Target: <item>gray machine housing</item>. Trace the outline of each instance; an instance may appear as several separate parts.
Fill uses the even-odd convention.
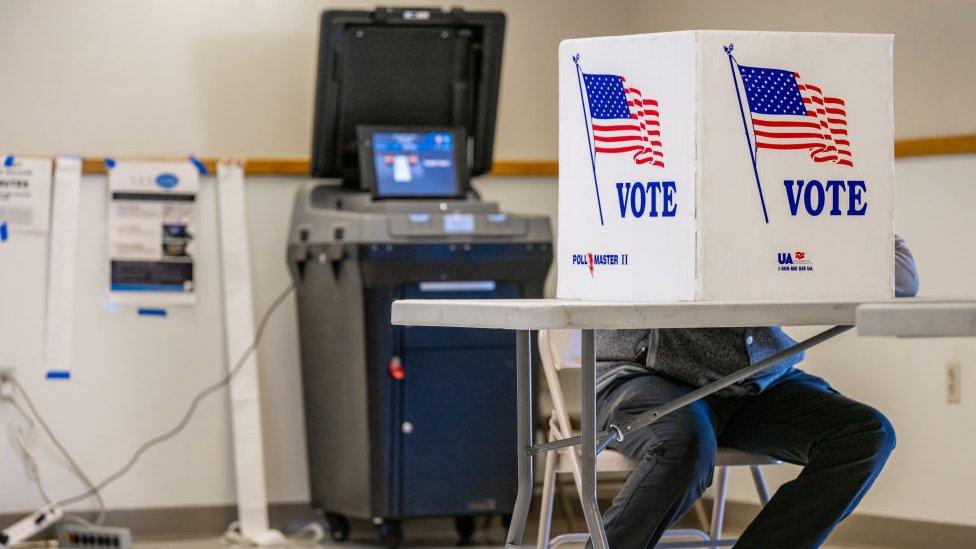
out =
[[[287,260],[296,285],[300,324],[305,418],[313,505],[331,514],[384,521],[423,516],[455,516],[511,513],[516,490],[515,385],[515,337],[503,331],[395,327],[390,324],[390,307],[394,299],[417,297],[450,298],[539,298],[552,261],[552,233],[547,217],[504,214],[496,205],[473,197],[449,200],[380,200],[331,182],[306,184],[295,197]],[[462,233],[445,230],[452,216],[462,216],[469,222]],[[396,380],[391,368],[401,364],[406,377]]]

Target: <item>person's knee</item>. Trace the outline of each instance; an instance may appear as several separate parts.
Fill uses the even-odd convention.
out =
[[[874,456],[882,461],[886,460],[895,447],[897,442],[895,430],[889,419],[881,412],[869,407],[866,418],[863,422],[865,435],[868,440],[868,449]]]
[[[657,465],[667,467],[672,478],[679,479],[699,492],[703,492],[711,483],[717,451],[716,439],[709,429],[699,428],[693,424],[686,424],[683,429],[676,430],[661,434],[656,442],[645,448],[641,459],[658,461]]]
[[[879,411],[864,405],[857,413],[852,415],[846,433],[848,434],[837,441],[848,453],[853,452],[851,458],[860,461],[872,463],[872,467],[879,468],[884,464],[896,445],[896,436],[894,427],[886,416]]]

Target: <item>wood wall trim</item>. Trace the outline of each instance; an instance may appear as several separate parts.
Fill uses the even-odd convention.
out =
[[[900,140],[895,142],[895,157],[900,158],[920,156],[955,154],[976,154],[976,134]],[[309,173],[309,160],[305,158],[254,158],[247,161],[245,171],[247,175],[276,176],[303,176]],[[502,177],[554,177],[558,175],[558,163],[554,160],[495,160],[491,175]],[[100,174],[107,173],[103,158],[86,158],[83,162],[83,172],[87,174]],[[217,159],[211,158],[200,159],[210,173],[214,173]]]
[[[967,135],[943,136],[924,138],[899,140],[895,141],[895,154],[896,158],[920,156],[954,154],[967,154],[976,153],[976,133]]]

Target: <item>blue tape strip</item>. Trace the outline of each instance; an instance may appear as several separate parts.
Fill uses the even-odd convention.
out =
[[[116,160],[112,158],[108,157],[104,158],[104,162],[106,166],[109,170],[113,169],[116,165]]]
[[[9,232],[7,222],[2,222],[4,223],[0,223],[0,242],[4,242],[8,240],[9,236]]]
[[[189,155],[189,160],[198,170],[200,175],[204,176],[208,173],[205,164],[193,155]]]
[[[141,316],[149,316],[166,317],[167,313],[166,309],[140,308],[139,308],[137,313]]]
[[[46,379],[53,380],[70,380],[71,376],[70,371],[60,370],[51,370],[46,373]]]
[[[9,167],[13,166],[15,158],[14,155],[7,155],[4,160],[4,166],[9,168]]]

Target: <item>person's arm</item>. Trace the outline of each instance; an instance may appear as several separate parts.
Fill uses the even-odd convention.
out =
[[[914,259],[904,239],[896,234],[895,239],[895,293],[896,297],[913,297],[918,294],[919,280]]]

